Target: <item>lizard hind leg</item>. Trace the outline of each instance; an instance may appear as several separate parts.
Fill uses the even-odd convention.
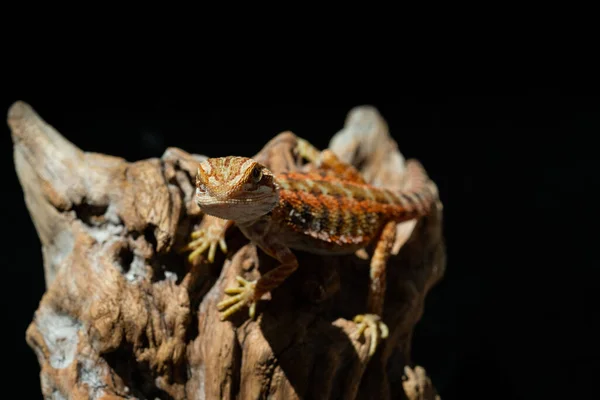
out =
[[[374,354],[380,340],[387,338],[389,331],[388,327],[381,319],[383,308],[386,286],[386,266],[395,240],[396,230],[396,222],[390,221],[384,227],[380,235],[370,263],[370,273],[368,303],[368,313],[358,315],[354,318],[354,322],[358,324],[355,334],[357,338],[364,334],[370,336],[370,340],[369,357]]]

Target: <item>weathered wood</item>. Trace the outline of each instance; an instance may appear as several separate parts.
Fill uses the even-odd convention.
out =
[[[81,151],[40,118],[27,104],[18,101],[9,109],[8,120],[13,136],[15,165],[29,211],[41,241],[47,289],[26,334],[27,343],[36,352],[41,369],[42,392],[46,398],[97,399],[138,398],[210,399],[377,398],[434,399],[436,392],[421,367],[410,369],[410,345],[412,329],[423,311],[423,301],[430,287],[442,277],[445,265],[443,239],[441,235],[441,204],[429,217],[411,226],[397,255],[389,260],[388,288],[384,318],[390,329],[390,335],[372,359],[366,363],[368,344],[353,338],[354,324],[350,319],[366,307],[368,261],[352,256],[330,258],[298,253],[301,268],[272,294],[272,298],[257,305],[258,319],[250,322],[242,312],[230,321],[221,322],[215,304],[223,298],[223,291],[243,269],[256,276],[274,265],[274,261],[255,249],[234,227],[228,235],[228,255],[218,253],[214,265],[187,265],[185,255],[178,252],[202,216],[192,197],[197,163],[205,157],[169,147],[161,158],[130,162],[120,158]],[[268,143],[258,157],[275,171],[297,167],[285,132]],[[379,173],[368,178],[382,184],[397,184]],[[393,174],[393,167],[377,162],[384,172],[401,178],[401,171]],[[358,130],[349,119],[345,128]]]

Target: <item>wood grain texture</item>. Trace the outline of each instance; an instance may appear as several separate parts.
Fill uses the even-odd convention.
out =
[[[277,263],[257,250],[234,228],[228,234],[228,254],[216,253],[214,264],[192,264],[178,251],[203,217],[193,200],[193,186],[198,164],[206,158],[170,147],[161,158],[131,162],[107,155],[89,153],[77,148],[38,116],[29,105],[17,101],[8,112],[8,122],[13,136],[15,165],[30,215],[41,240],[47,289],[26,333],[26,341],[38,357],[43,394],[47,398],[94,399],[263,399],[436,399],[434,387],[422,368],[413,366],[410,359],[411,333],[422,313],[424,300],[431,287],[442,277],[445,266],[445,253],[441,231],[442,204],[415,225],[397,254],[388,260],[387,292],[384,313],[391,333],[376,356],[367,363],[368,343],[354,339],[352,316],[362,311],[368,294],[368,262],[355,256],[323,257],[302,253],[297,255],[301,268],[284,284],[258,305],[258,318],[253,321],[243,317],[222,322],[216,307],[224,290],[241,271],[258,278]],[[299,168],[285,132],[274,138],[255,158],[276,172]]]

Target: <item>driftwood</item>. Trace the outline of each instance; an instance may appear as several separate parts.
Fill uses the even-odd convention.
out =
[[[202,217],[192,198],[196,164],[205,157],[169,147],[161,158],[130,162],[120,158],[81,151],[41,119],[27,104],[18,101],[9,109],[8,122],[13,135],[15,164],[30,215],[41,240],[47,289],[25,336],[38,358],[44,398],[99,399],[135,398],[152,399],[259,399],[354,399],[433,399],[438,397],[423,368],[410,364],[411,331],[422,314],[425,295],[444,273],[445,256],[441,227],[442,205],[421,222],[400,224],[403,237],[397,245],[398,254],[390,258],[384,319],[391,331],[372,359],[367,359],[368,342],[354,338],[353,315],[365,311],[369,262],[356,256],[320,257],[297,252],[301,268],[267,299],[258,304],[256,321],[250,321],[244,311],[230,321],[220,322],[216,304],[241,270],[252,276],[274,266],[274,261],[257,250],[234,228],[227,234],[228,254],[217,254],[214,264],[190,265],[180,250]],[[402,157],[389,136],[383,118],[372,108],[360,107],[351,111],[345,126],[332,141],[332,149],[355,164],[376,184],[402,185]],[[285,132],[270,142],[260,154],[277,171],[296,167]],[[385,144],[394,161],[380,155]],[[371,139],[380,144],[371,149],[364,147]]]

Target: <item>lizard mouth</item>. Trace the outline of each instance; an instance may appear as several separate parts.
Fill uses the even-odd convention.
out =
[[[229,197],[224,199],[204,194],[200,194],[196,196],[196,203],[203,213],[215,216],[216,217],[243,223],[243,222],[254,221],[270,211],[277,205],[278,197],[271,195],[245,196],[241,198],[233,198]]]
[[[246,193],[242,196],[237,197],[229,195],[220,195],[200,190],[196,190],[195,200],[199,207],[227,207],[251,205],[255,203],[267,203],[276,202],[276,196],[274,197],[272,193],[268,194],[262,193],[256,193],[254,194]]]

